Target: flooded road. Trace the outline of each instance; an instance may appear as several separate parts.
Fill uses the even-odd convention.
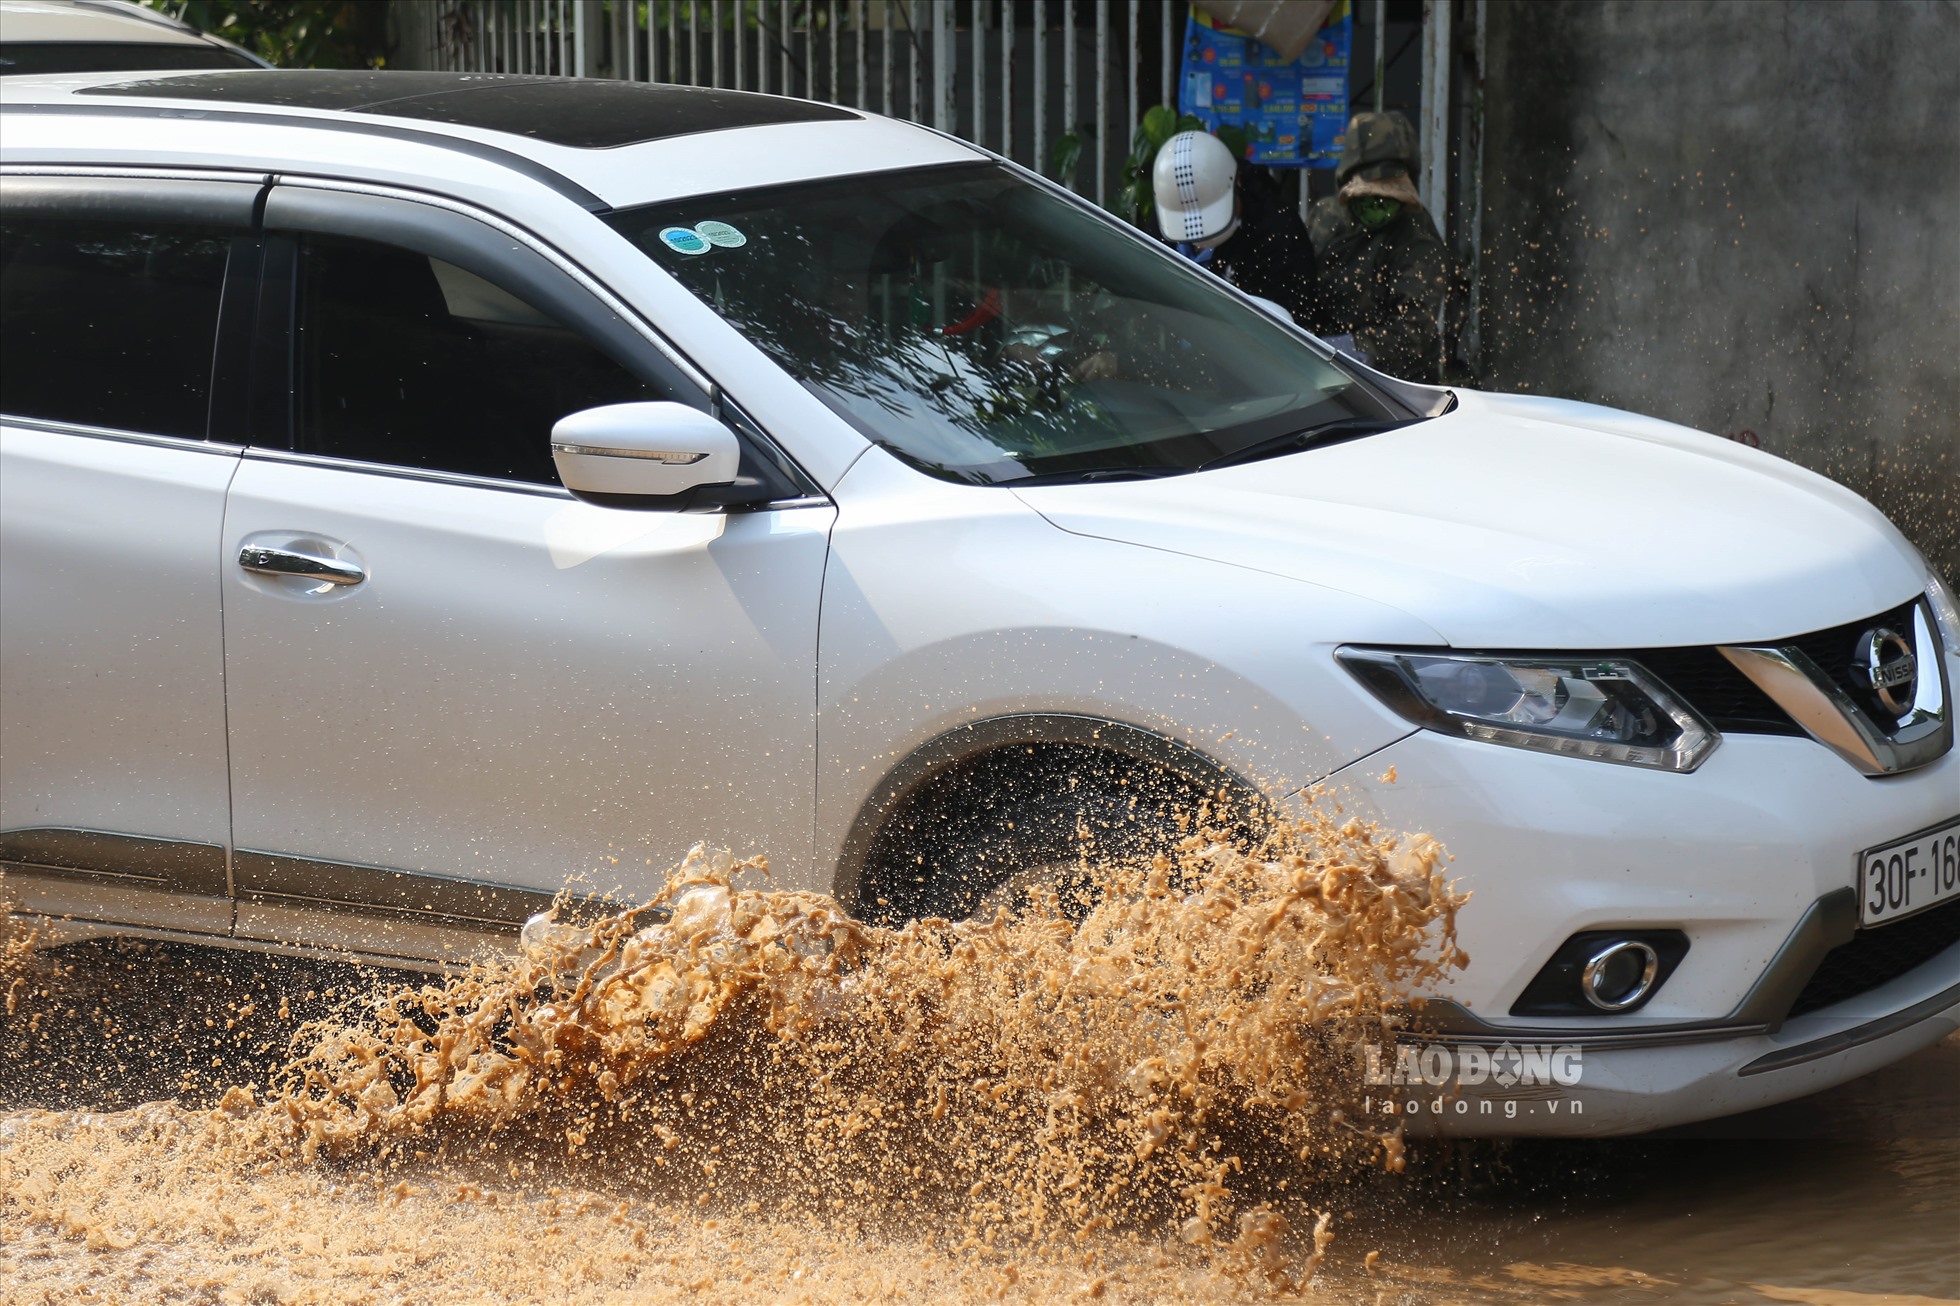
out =
[[[1037,909],[1013,924],[874,931],[838,916],[826,898],[734,888],[725,863],[670,891],[671,914],[536,937],[519,963],[441,982],[332,964],[121,941],[0,961],[0,1300],[11,1302],[858,1302],[1298,1300],[1419,1306],[1456,1302],[1927,1303],[1960,1298],[1960,1039],[1816,1098],[1665,1135],[1624,1140],[1412,1145],[1354,1128],[1341,1109],[1342,1058],[1403,981],[1446,959],[1451,900],[1421,842],[1384,847],[1323,832],[1290,863],[1219,862],[1202,894],[1140,872],[1079,930]]]

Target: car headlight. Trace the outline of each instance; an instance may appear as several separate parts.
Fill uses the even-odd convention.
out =
[[[1938,572],[1928,565],[1927,570],[1927,586],[1925,592],[1943,648],[1950,655],[1960,655],[1960,604]]]
[[[1960,656],[1960,601],[1956,600],[1954,590],[1920,550],[1908,541],[1905,545],[1927,577],[1924,592],[1941,645],[1948,656]]]
[[[1335,656],[1388,706],[1415,724],[1464,738],[1580,758],[1684,772],[1693,771],[1718,746],[1720,734],[1648,672],[1629,659],[1608,656],[1520,657],[1408,652],[1341,647]]]

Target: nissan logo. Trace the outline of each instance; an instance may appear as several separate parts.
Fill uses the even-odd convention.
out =
[[[1901,635],[1887,627],[1870,629],[1860,637],[1859,646],[1862,651],[1862,665],[1854,663],[1852,669],[1854,676],[1862,676],[1883,708],[1895,717],[1903,717],[1911,708],[1915,699],[1916,659],[1911,646]]]

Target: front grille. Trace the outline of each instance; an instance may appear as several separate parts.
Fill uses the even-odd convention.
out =
[[[1917,968],[1960,940],[1960,899],[1887,925],[1858,931],[1851,940],[1828,953],[1793,1005],[1790,1015],[1796,1017],[1872,990]]]
[[[1846,693],[1881,731],[1889,734],[1897,725],[1897,716],[1883,711],[1864,676],[1853,669],[1866,666],[1861,637],[1875,628],[1887,627],[1914,646],[1914,653],[1921,666],[1937,674],[1927,650],[1918,649],[1913,615],[1916,599],[1872,617],[1784,641],[1784,645],[1801,651],[1840,689]]]
[[[1628,654],[1696,710],[1706,720],[1722,732],[1797,735],[1805,733],[1787,713],[1716,649],[1707,647],[1636,650]]]
[[[1776,703],[1713,646],[1629,650],[1626,655],[1638,661],[1721,732],[1803,736],[1806,732]],[[1751,645],[1785,647],[1803,652],[1835,686],[1844,691],[1882,733],[1889,734],[1897,722],[1883,711],[1858,669],[1864,666],[1861,638],[1876,627],[1888,627],[1916,646],[1914,620],[1915,599],[1870,617],[1800,636],[1750,641]],[[1923,665],[1931,651],[1915,648]]]

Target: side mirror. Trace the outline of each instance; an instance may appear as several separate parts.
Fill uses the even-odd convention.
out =
[[[1251,299],[1257,306],[1271,316],[1288,325],[1296,325],[1294,317],[1287,308],[1277,302],[1265,297],[1247,294],[1247,297]]]
[[[609,506],[676,508],[697,488],[732,483],[739,473],[740,449],[736,436],[717,418],[672,401],[603,405],[568,415],[554,425],[551,435],[552,456],[561,482],[578,498]]]

